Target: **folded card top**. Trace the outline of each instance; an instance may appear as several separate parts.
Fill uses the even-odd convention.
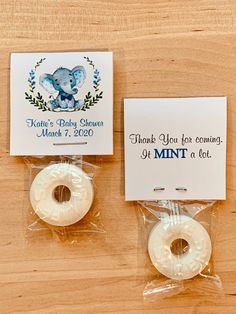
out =
[[[125,99],[124,106],[125,130],[125,186],[126,200],[199,199],[225,199],[226,179],[226,120],[227,114],[226,97],[195,97],[191,98],[169,98],[135,99]]]
[[[111,52],[66,52],[64,53],[15,53],[11,55],[11,136],[10,151],[11,155],[68,155],[79,154],[86,155],[113,154],[113,64]]]

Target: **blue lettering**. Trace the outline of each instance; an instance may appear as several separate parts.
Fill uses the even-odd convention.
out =
[[[62,133],[60,129],[56,131],[50,131],[46,128],[45,128],[41,130],[41,133],[37,133],[37,137],[61,137],[62,135]]]
[[[168,148],[170,149],[164,149],[158,150],[160,149],[154,149],[154,159],[173,158],[171,159],[175,158],[179,159],[180,158],[186,158],[186,154],[188,150],[189,149],[184,148],[180,148],[174,149]]]

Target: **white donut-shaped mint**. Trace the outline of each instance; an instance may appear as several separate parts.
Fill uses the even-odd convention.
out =
[[[91,180],[85,172],[80,168],[72,164],[66,163],[57,163],[46,167],[37,174],[31,186],[30,193],[30,200],[35,213],[43,220],[51,225],[62,226],[67,226],[75,223],[84,217],[89,210],[92,204],[94,195],[93,188]],[[55,199],[54,192],[58,186],[66,186],[70,191],[70,199],[67,201],[59,202]]]
[[[189,279],[197,275],[205,268],[209,261],[212,249],[211,242],[208,232],[205,229],[199,222],[185,215],[172,215],[165,218],[155,225],[150,234],[148,242],[148,250],[151,261],[157,270],[164,275],[175,280]],[[171,248],[172,242],[178,239],[183,239],[188,242],[188,251],[179,255],[172,254]]]

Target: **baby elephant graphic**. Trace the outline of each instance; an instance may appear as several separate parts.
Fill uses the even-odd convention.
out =
[[[47,105],[51,110],[66,110],[71,111],[79,109],[83,106],[83,100],[75,100],[74,95],[77,94],[78,90],[83,84],[86,78],[86,74],[85,70],[83,66],[76,66],[71,70],[67,68],[60,67],[52,74],[44,74],[40,76],[39,81],[40,85],[50,94],[59,93],[55,99],[49,101]]]

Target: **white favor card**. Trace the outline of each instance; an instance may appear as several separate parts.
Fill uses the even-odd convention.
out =
[[[103,154],[113,154],[113,57],[111,52],[67,52],[65,53],[14,53],[11,57],[11,140],[10,151],[11,155],[66,155],[80,154],[84,155]]]
[[[226,181],[226,120],[227,114],[226,97],[196,97],[192,98],[179,98],[125,99],[124,104],[125,134],[125,188],[126,200],[155,200],[168,199],[172,200],[183,199],[225,199]]]

